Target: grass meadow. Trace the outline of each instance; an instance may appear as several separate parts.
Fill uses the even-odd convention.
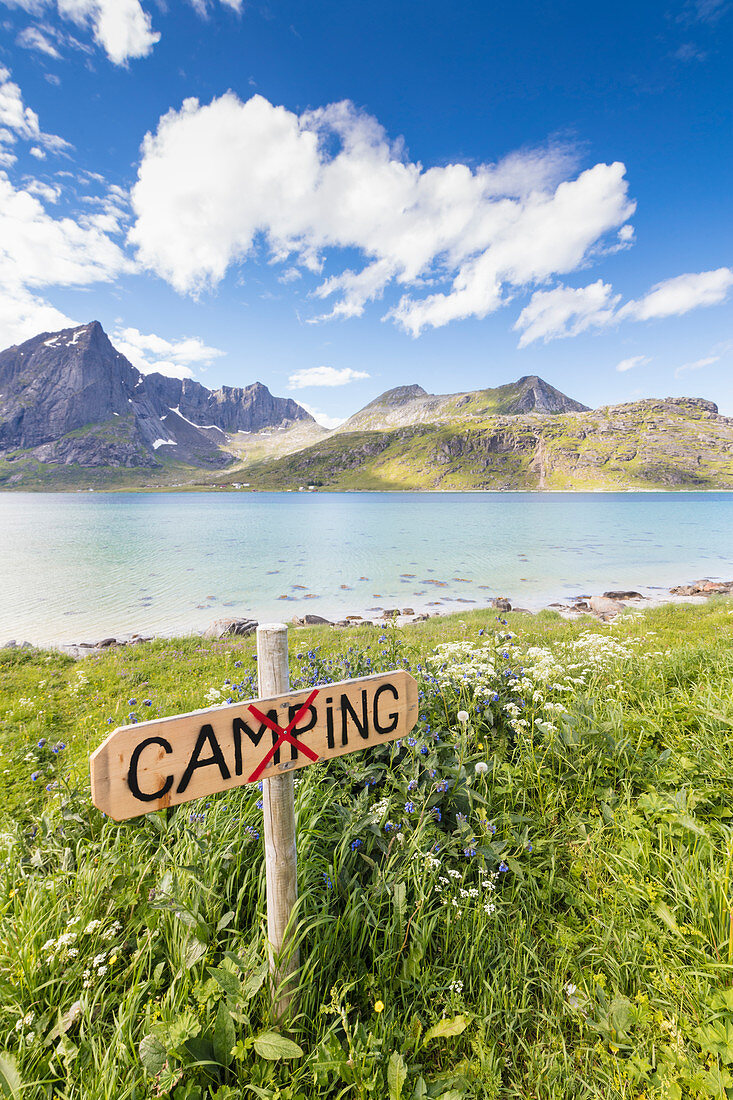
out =
[[[117,725],[257,696],[254,639],[156,641],[77,661],[44,651],[0,650],[0,1096],[69,1100],[231,1100],[235,1098],[397,1100],[733,1097],[733,602],[715,599],[703,607],[666,606],[606,623],[564,621],[550,612],[535,616],[473,612],[403,628],[293,629],[290,634],[291,682],[301,687],[398,667],[409,668],[421,684],[420,722],[409,738],[296,772],[300,896],[293,922],[302,960],[294,1016],[286,1029],[272,1018],[267,978],[261,794],[256,785],[119,824],[104,817],[89,801],[88,755]]]

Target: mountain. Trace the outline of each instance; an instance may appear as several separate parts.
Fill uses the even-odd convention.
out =
[[[166,462],[214,470],[234,463],[232,437],[240,433],[257,433],[268,428],[284,428],[301,421],[315,425],[312,416],[293,400],[273,397],[265,386],[257,382],[244,388],[223,387],[213,392],[195,381],[142,373],[114,348],[98,321],[78,327],[40,335],[0,353],[0,459],[89,468],[160,469]]]
[[[563,490],[688,489],[733,488],[733,419],[721,416],[714,403],[700,398],[649,399],[595,410],[511,412],[478,414],[486,393],[500,394],[506,387],[469,396],[468,403],[427,408],[420,393],[401,403],[388,401],[393,390],[352,418],[352,423],[391,423],[387,429],[349,430],[347,424],[329,437],[287,457],[260,461],[249,466],[246,479],[257,488],[284,489],[306,485],[345,490],[370,489],[559,489]],[[530,383],[525,392],[537,395],[543,392],[534,379],[517,382],[515,388]],[[516,402],[525,398],[508,395],[504,409],[516,408]],[[416,400],[425,419],[415,420]],[[406,415],[405,424],[389,419]]]
[[[533,412],[547,414],[588,411],[587,407],[567,396],[537,376],[523,376],[516,382],[495,388],[445,395],[431,395],[418,385],[404,386],[388,390],[351,417],[337,430],[341,433],[365,430],[388,430],[412,424],[445,422],[455,419],[458,415],[462,419],[492,415],[517,415]]]
[[[716,405],[701,398],[650,399],[590,410],[533,374],[499,387],[446,395],[431,395],[418,385],[399,386],[380,395],[333,432],[327,432],[295,401],[275,397],[261,384],[212,391],[197,382],[141,373],[114,348],[98,321],[52,334],[45,333],[0,353],[0,488],[129,488],[146,485],[249,486],[259,489],[295,489],[309,485],[333,489],[733,489],[733,420],[719,414]]]

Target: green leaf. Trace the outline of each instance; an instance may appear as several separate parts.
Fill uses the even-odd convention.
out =
[[[668,907],[663,901],[658,901],[654,908],[654,912],[667,926],[671,931],[678,935],[682,934],[671,912]]]
[[[262,1057],[273,1062],[280,1059],[297,1058],[303,1056],[303,1050],[294,1042],[276,1032],[271,1031],[262,1033],[254,1039],[254,1050]]]
[[[389,1058],[387,1073],[387,1080],[389,1092],[389,1100],[401,1100],[403,1086],[407,1076],[407,1068],[400,1052],[394,1051]]]
[[[266,960],[255,970],[251,973],[245,981],[242,988],[242,997],[245,1002],[253,997],[259,990],[263,984],[267,976],[269,967]]]
[[[169,1026],[168,1030],[170,1049],[175,1050],[190,1038],[199,1034],[201,1030],[201,1025],[192,1009],[184,1009]]]
[[[228,970],[221,967],[217,967],[208,969],[211,975],[226,994],[238,1000],[242,999],[242,984],[235,974]]]
[[[462,1033],[468,1025],[468,1021],[464,1015],[459,1015],[451,1019],[443,1019],[428,1029],[423,1040],[423,1046],[435,1038],[456,1036]]]
[[[186,947],[183,960],[184,968],[189,969],[205,955],[208,949],[207,945],[196,938],[192,937],[188,941]]]
[[[139,1047],[139,1055],[142,1065],[149,1076],[154,1077],[159,1074],[166,1060],[167,1056],[165,1048],[158,1038],[151,1034],[147,1034],[141,1041]]]
[[[227,927],[235,917],[234,911],[227,911],[220,919],[217,924],[216,929],[217,932],[221,931]]]
[[[0,1058],[0,1088],[2,1091],[2,1095],[13,1100],[19,1100],[22,1083],[15,1061],[11,1056],[3,1055]]]
[[[213,1039],[214,1052],[217,1063],[227,1067],[231,1062],[233,1049],[236,1041],[234,1023],[224,1001],[220,1001],[218,1009],[214,1028]]]

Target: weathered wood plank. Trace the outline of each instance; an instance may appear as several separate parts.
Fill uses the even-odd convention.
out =
[[[407,736],[418,718],[418,689],[414,678],[402,669],[396,671],[322,686],[311,700],[312,690],[301,690],[122,727],[112,732],[90,758],[93,803],[118,821],[274,776],[281,776],[318,760],[325,760]],[[309,704],[289,735],[296,744],[280,736],[267,722],[285,730],[305,704]],[[253,706],[266,723],[249,709]]]

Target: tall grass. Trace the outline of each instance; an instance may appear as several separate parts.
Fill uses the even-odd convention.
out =
[[[718,1097],[733,1095],[733,848],[731,784],[733,737],[733,610],[722,600],[701,608],[667,607],[608,626],[566,623],[555,616],[517,617],[475,613],[402,631],[296,632],[291,638],[291,678],[302,685],[408,666],[421,683],[421,718],[413,739],[302,769],[296,785],[300,898],[292,923],[302,959],[294,1017],[286,1030],[271,1019],[259,792],[256,785],[121,824],[106,819],[89,803],[87,755],[117,723],[201,707],[219,691],[222,701],[256,695],[253,643],[155,642],[74,663],[56,654],[1,652],[0,767],[3,783],[0,889],[0,1089],[12,1096],[91,1100],[235,1098],[475,1098]]]

